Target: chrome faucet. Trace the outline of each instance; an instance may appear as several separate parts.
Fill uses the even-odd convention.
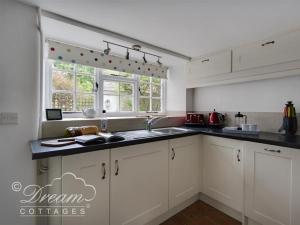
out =
[[[158,122],[159,121],[167,117],[165,116],[162,116],[158,117],[151,117],[153,118],[148,117],[146,120],[146,130],[150,132],[152,130],[152,126]]]

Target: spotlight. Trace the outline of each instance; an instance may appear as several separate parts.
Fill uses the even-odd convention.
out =
[[[145,52],[143,57],[144,63],[148,63],[147,62],[145,55]]]
[[[160,58],[158,56],[157,63],[161,66],[163,64],[160,62]]]
[[[126,59],[129,60],[129,51],[127,47]]]
[[[107,47],[104,51],[104,54],[109,55],[109,54],[111,50],[109,47],[109,44],[107,42]]]

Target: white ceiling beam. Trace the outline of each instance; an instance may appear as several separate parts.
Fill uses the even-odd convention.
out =
[[[68,17],[58,14],[45,10],[42,9],[41,12],[43,16],[56,20],[69,24],[85,29],[95,32],[113,37],[133,44],[137,44],[147,48],[180,58],[189,61],[191,60],[191,57],[185,55],[171,50],[154,45],[134,38],[125,35],[106,29],[96,26]]]

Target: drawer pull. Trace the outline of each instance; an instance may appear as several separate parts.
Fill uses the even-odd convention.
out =
[[[115,160],[115,175],[118,176],[119,172],[119,167],[118,160]]]
[[[240,157],[240,153],[241,151],[242,150],[238,149],[237,157],[237,161],[240,162],[241,161]]]
[[[106,167],[105,169],[106,164],[104,163],[102,163],[102,168],[103,174],[102,179],[105,179],[106,175]]]
[[[172,148],[172,154],[173,154],[171,159],[174,160],[175,156],[176,156],[174,148]]]
[[[263,47],[270,44],[275,44],[275,43],[274,39],[273,41],[269,41],[262,44],[260,45]]]
[[[211,61],[209,59],[205,59],[201,61],[202,63]]]
[[[276,150],[272,149],[264,148],[265,151],[277,153],[281,153],[281,150]]]

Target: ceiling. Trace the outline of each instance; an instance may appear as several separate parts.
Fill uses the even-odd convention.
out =
[[[249,0],[247,1],[239,0],[133,0],[21,0],[21,1],[40,6],[41,8],[94,25],[120,33],[159,46],[193,57],[199,56],[207,53],[237,46],[250,42],[266,38],[270,36],[300,27],[300,1],[294,0]]]

